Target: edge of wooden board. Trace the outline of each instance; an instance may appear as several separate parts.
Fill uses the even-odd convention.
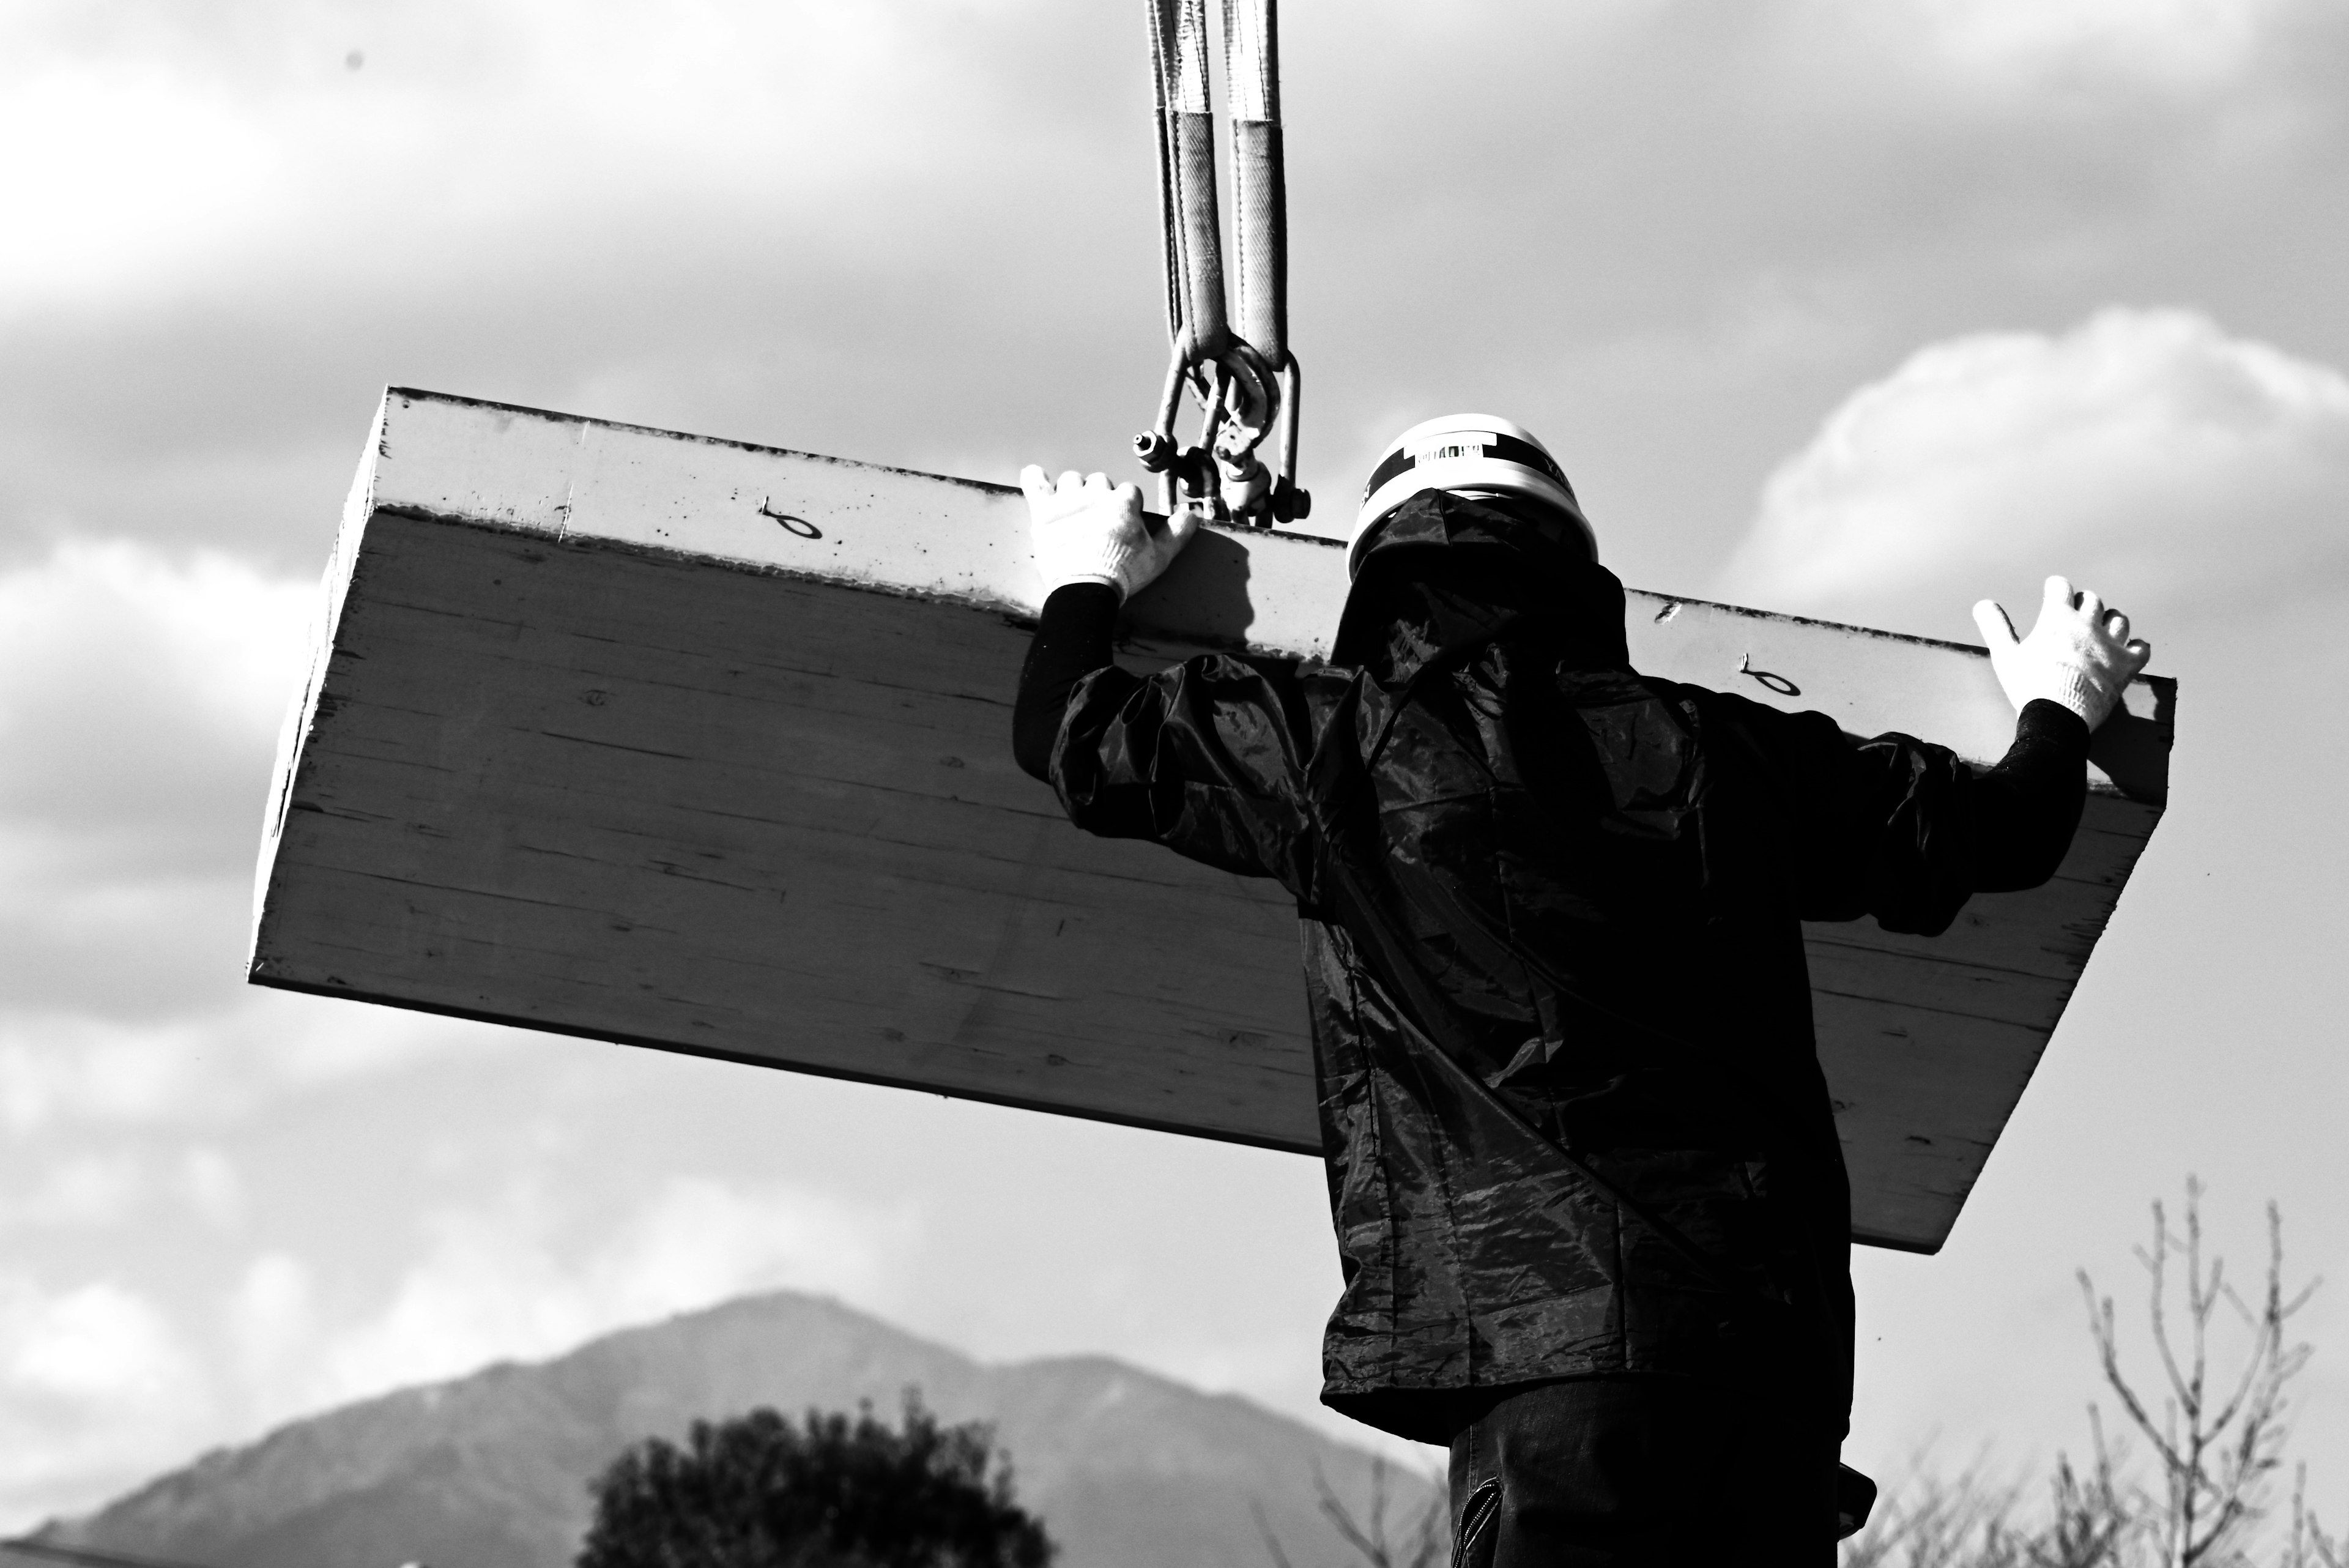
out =
[[[1220,1143],[1321,1158],[1321,1147],[1281,1138],[1257,1137],[1230,1130],[1209,1130],[1174,1121],[1096,1110],[1072,1111],[1068,1105],[1045,1099],[1002,1095],[962,1086],[942,1090],[934,1083],[892,1075],[862,1073],[832,1065],[783,1060],[752,1052],[725,1050],[626,1032],[585,1027],[492,1011],[376,994],[353,987],[293,980],[254,970],[247,982],[261,987],[530,1031],[828,1079],[905,1091]],[[1927,1250],[1911,1241],[1888,1241],[1879,1244],[1912,1251]]]
[[[1033,618],[1045,592],[1030,556],[1024,504],[1013,486],[396,387],[387,390],[343,525],[347,534],[372,510],[666,554]],[[1631,588],[1626,618],[1634,665],[1649,672],[1740,693],[1779,708],[1822,708],[1856,733],[1920,732],[1975,763],[1996,762],[2012,738],[2012,715],[1982,647]],[[1316,535],[1209,526],[1126,611],[1124,631],[1136,650],[1180,655],[1210,648],[1285,658],[1323,657],[1348,586],[1340,545]],[[2092,746],[2092,787],[2159,803],[2165,796],[2177,684],[2141,674]]]

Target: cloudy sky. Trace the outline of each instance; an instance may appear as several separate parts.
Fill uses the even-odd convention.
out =
[[[152,1472],[310,1409],[766,1286],[817,1288],[988,1357],[1100,1350],[1312,1417],[1319,1325],[1336,1288],[1319,1173],[1305,1160],[245,989],[240,966],[264,783],[337,512],[382,386],[392,382],[1002,481],[1024,463],[1114,465],[1162,369],[1143,36],[1133,7],[1071,0],[333,2],[19,0],[0,10],[0,1529],[89,1505]],[[1963,639],[1975,597],[2033,605],[2042,575],[2070,570],[2131,611],[2184,690],[2172,807],[1952,1244],[1937,1259],[1865,1255],[1857,1463],[1895,1474],[1918,1449],[2018,1467],[2085,1444],[2093,1376],[2074,1270],[2129,1299],[2147,1202],[2200,1173],[2217,1240],[2250,1266],[2266,1199],[2282,1203],[2292,1272],[2333,1277],[2302,1322],[2319,1348],[2298,1431],[2318,1502],[2349,1519],[2349,1037],[2338,1008],[2349,853],[2342,815],[2349,594],[2349,15],[2333,0],[1580,0],[1575,5],[1291,0],[1284,8],[1297,345],[1310,375],[1306,479],[1334,500],[1400,424],[1462,405],[1512,413],[1549,438],[1630,584]]]

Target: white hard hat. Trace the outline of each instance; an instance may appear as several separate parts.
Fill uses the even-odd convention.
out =
[[[1358,571],[1367,544],[1388,516],[1412,496],[1429,490],[1495,493],[1525,497],[1558,509],[1578,528],[1595,562],[1598,557],[1597,540],[1559,465],[1538,439],[1513,421],[1487,414],[1460,413],[1428,421],[1411,427],[1389,444],[1369,479],[1350,543],[1349,574]]]

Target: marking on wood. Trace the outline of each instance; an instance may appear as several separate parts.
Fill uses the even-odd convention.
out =
[[[1278,888],[1076,831],[1009,756],[1009,706],[1040,597],[1016,490],[398,389],[387,395],[343,517],[309,673],[285,727],[256,887],[255,982],[1305,1152],[1319,1147],[1293,913]],[[2095,745],[2095,794],[2064,873],[2044,890],[1977,898],[1947,937],[1925,940],[1856,923],[1807,931],[1822,1052],[1852,1172],[1858,1240],[1925,1251],[1939,1247],[2014,1106],[2161,807],[2175,692],[2168,680],[2140,680]],[[1906,729],[1985,762],[2003,753],[2013,720],[1981,649],[1637,592],[1627,628],[1640,669],[1831,714],[1854,733]],[[1345,590],[1342,552],[1322,540],[1208,530],[1130,609],[1121,657],[1142,670],[1211,647],[1288,659],[1319,654]]]

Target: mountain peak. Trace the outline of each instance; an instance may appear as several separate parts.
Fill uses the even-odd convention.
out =
[[[992,1366],[822,1296],[776,1291],[612,1333],[541,1364],[498,1363],[449,1382],[408,1388],[295,1421],[243,1448],[213,1449],[83,1520],[43,1532],[47,1542],[240,1568],[382,1568],[410,1560],[444,1568],[568,1568],[592,1513],[589,1482],[627,1444],[756,1407],[849,1409],[869,1400],[885,1417],[911,1388],[945,1421],[989,1420],[1012,1463],[1020,1498],[1061,1544],[1061,1568],[1272,1563],[1256,1521],[1258,1509],[1297,1568],[1353,1562],[1318,1511],[1316,1474],[1361,1515],[1371,1488],[1373,1458],[1235,1395],[1210,1395],[1106,1356],[1071,1355]],[[1390,1473],[1391,1516],[1412,1517],[1435,1495],[1423,1478]]]

